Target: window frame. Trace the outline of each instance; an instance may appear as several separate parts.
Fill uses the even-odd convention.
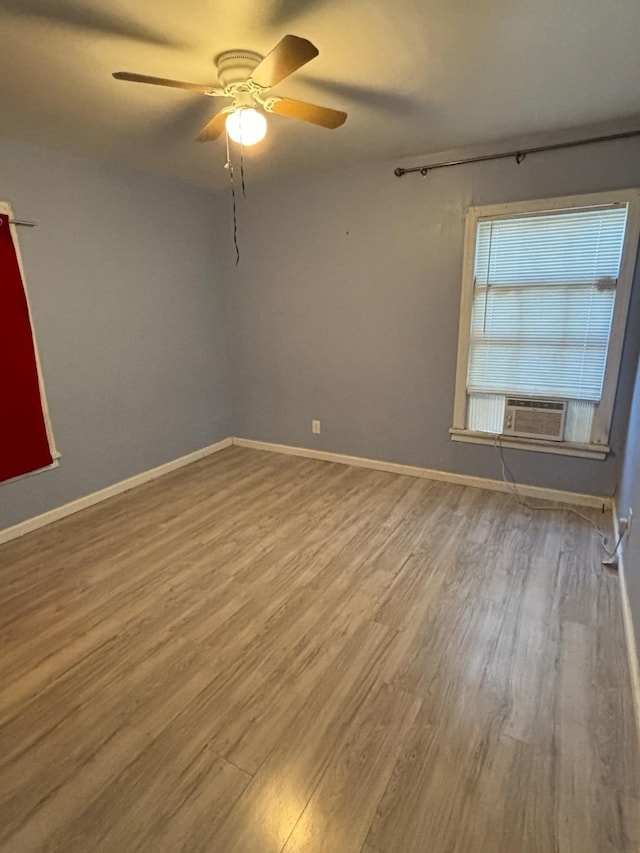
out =
[[[472,206],[467,209],[465,225],[463,266],[453,423],[450,432],[450,440],[493,445],[500,443],[514,448],[601,459],[605,459],[610,449],[608,443],[620,368],[626,326],[640,238],[640,188],[628,189],[480,206]],[[500,433],[477,432],[466,429],[467,401],[467,378],[473,299],[477,228],[478,222],[483,219],[509,218],[525,214],[556,210],[595,207],[610,204],[628,204],[627,224],[623,247],[603,383],[602,397],[595,409],[590,442],[585,444],[506,436]]]

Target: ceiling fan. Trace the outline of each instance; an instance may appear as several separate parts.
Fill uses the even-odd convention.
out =
[[[117,79],[183,89],[214,97],[227,97],[233,102],[219,111],[202,129],[196,138],[200,142],[215,140],[226,130],[230,138],[244,146],[255,144],[265,137],[267,125],[264,112],[273,113],[308,122],[330,129],[335,129],[344,123],[347,117],[345,112],[301,101],[269,94],[270,89],[318,55],[318,50],[308,39],[286,34],[265,58],[255,52],[237,49],[223,52],[215,59],[220,86],[216,87],[126,72],[116,72],[112,75]]]

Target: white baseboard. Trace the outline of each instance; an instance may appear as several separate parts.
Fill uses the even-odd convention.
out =
[[[290,446],[241,438],[227,438],[212,445],[129,478],[0,531],[0,544],[4,543],[103,501],[230,446],[232,444],[249,448],[282,453],[428,479],[432,480],[508,493],[510,488],[502,481],[424,468],[313,449]],[[518,484],[518,491],[523,497],[553,501],[560,503],[596,507],[611,507],[611,498]]]
[[[249,448],[286,454],[345,464],[461,485],[508,493],[511,488],[501,480],[494,480],[480,477],[424,468],[313,449],[290,446],[241,438],[233,438],[233,444]],[[524,497],[545,500],[566,504],[610,509],[612,502],[611,497],[597,496],[522,484],[518,484],[518,493]]]
[[[225,439],[154,468],[140,473],[80,498],[0,531],[0,544],[4,543],[103,501],[127,491],[135,487],[231,446],[232,438]]]
[[[631,686],[637,727],[638,737],[640,741],[640,661],[638,657],[633,619],[627,590],[624,563],[623,549],[621,546],[618,551],[618,573],[619,577],[622,608],[622,614],[629,666]],[[614,542],[618,542],[619,536],[618,514],[617,505],[614,500],[612,511],[613,515]]]

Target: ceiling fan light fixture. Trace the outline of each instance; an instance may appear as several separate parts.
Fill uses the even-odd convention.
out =
[[[260,112],[253,108],[240,108],[230,113],[226,119],[226,127],[229,137],[234,141],[241,144],[246,147],[253,145],[259,142],[265,137],[267,128],[267,122],[265,116]]]

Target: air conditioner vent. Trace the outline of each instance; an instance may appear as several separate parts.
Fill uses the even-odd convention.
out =
[[[504,435],[534,438],[559,441],[563,441],[566,406],[566,401],[519,398],[507,398],[506,403],[503,430]]]

